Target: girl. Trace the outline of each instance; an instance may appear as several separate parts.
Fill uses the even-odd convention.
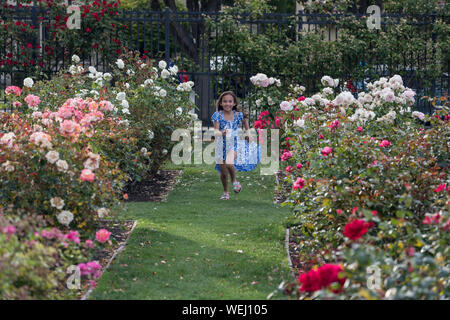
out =
[[[249,143],[250,133],[248,121],[244,114],[238,110],[238,100],[236,95],[231,91],[226,91],[221,94],[218,99],[216,105],[217,110],[212,116],[212,121],[214,125],[214,134],[216,138],[216,168],[220,173],[220,177],[224,190],[224,192],[220,199],[225,200],[229,200],[228,183],[228,174],[232,182],[234,192],[238,193],[243,189],[240,183],[236,178],[236,171],[250,171],[256,168],[259,162],[261,150],[255,142]],[[246,131],[245,140],[239,139],[238,130],[242,122]]]

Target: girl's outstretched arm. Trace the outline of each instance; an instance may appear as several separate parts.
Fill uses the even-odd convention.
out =
[[[220,125],[218,121],[214,121],[214,133],[215,137],[217,137],[226,135],[226,131],[228,130],[220,131]]]

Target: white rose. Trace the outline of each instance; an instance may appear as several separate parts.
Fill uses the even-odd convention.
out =
[[[107,81],[111,80],[112,79],[112,75],[109,73],[105,73],[103,76],[103,78]]]
[[[68,163],[64,160],[61,160],[61,159],[57,161],[56,164],[58,170],[63,172],[67,171],[69,166],[68,167]]]
[[[127,99],[126,98],[126,93],[124,92],[120,92],[116,95],[116,99],[120,101],[123,100]]]
[[[130,87],[129,83],[125,83],[126,90],[127,89],[131,88]]]
[[[183,113],[183,109],[180,107],[179,106],[176,110],[176,115],[179,116]]]
[[[170,73],[173,75],[177,75],[178,71],[178,67],[175,65],[174,66],[169,68]]]
[[[34,84],[34,82],[31,78],[27,77],[29,78],[25,78],[23,82],[24,86],[27,87],[31,88]]]
[[[299,119],[296,121],[294,121],[294,125],[298,126],[303,128],[305,124],[305,121],[303,119]]]
[[[291,103],[287,101],[284,101],[280,103],[280,109],[284,111],[290,111],[294,108],[293,107]]]
[[[168,151],[167,149],[163,149],[162,152],[163,155],[166,155]]]
[[[75,62],[73,63],[78,64],[80,61],[80,57],[77,55],[73,55],[72,58],[72,62]]]
[[[63,208],[65,203],[64,200],[59,197],[55,197],[50,200],[51,206],[56,208],[60,210],[61,209]]]
[[[122,111],[123,114],[130,114],[129,109],[127,108],[123,108]]]
[[[128,68],[127,73],[129,76],[133,76],[135,73],[133,70],[129,69]]]
[[[6,162],[2,164],[2,165],[7,172],[11,172],[15,170],[15,168],[10,161],[6,161]]]
[[[152,85],[153,84],[153,80],[151,79],[147,79],[144,81],[144,85]]]
[[[168,94],[167,93],[166,90],[162,89],[159,91],[159,96],[164,97]]]
[[[128,109],[129,108],[129,104],[127,100],[122,100],[121,104],[124,109]]]
[[[170,75],[169,71],[168,71],[165,69],[164,68],[161,72],[161,77],[164,79],[168,78]]]
[[[163,60],[161,60],[158,65],[160,69],[165,69],[167,67],[167,63]]]
[[[97,211],[98,216],[99,218],[103,218],[103,217],[108,215],[109,214],[109,210],[103,207],[101,209],[100,207]]]
[[[143,149],[142,147],[140,151],[143,155],[147,154],[148,151],[147,148],[143,147]]]
[[[94,81],[94,82],[101,87],[103,87],[103,80],[100,78],[99,78]]]
[[[154,138],[154,134],[152,130],[148,130],[148,136],[150,140]]]
[[[66,211],[63,211],[59,214],[58,214],[57,218],[58,222],[59,222],[64,225],[68,226],[73,219],[73,215],[70,211],[64,210]]]
[[[54,163],[58,160],[59,160],[59,153],[56,151],[50,151],[46,154],[45,158],[46,156],[47,161],[53,164]]]
[[[92,66],[91,65],[88,69],[90,73],[94,74],[94,76],[97,72],[96,68]]]

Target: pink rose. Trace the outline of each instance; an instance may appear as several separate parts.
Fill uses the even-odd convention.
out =
[[[37,106],[40,102],[40,98],[37,96],[30,94],[24,99],[26,103],[27,103],[29,107],[33,107]]]
[[[109,238],[111,234],[112,233],[105,229],[100,229],[100,230],[96,232],[96,240],[102,243],[105,243]]]
[[[75,133],[76,130],[79,129],[79,125],[75,122],[71,120],[64,120],[60,125],[60,132],[63,134],[70,134]]]
[[[89,248],[93,248],[94,246],[94,242],[92,240],[88,239],[85,241],[85,247]]]
[[[92,182],[94,180],[95,176],[95,174],[89,169],[83,169],[80,175],[80,179],[84,181]]]
[[[302,164],[301,163],[297,163],[296,167],[298,168],[296,169],[301,169],[302,168]]]
[[[13,225],[9,225],[9,226],[4,228],[4,232],[9,235],[15,234],[17,230],[16,229]]]
[[[291,166],[287,166],[285,169],[286,172],[291,172],[293,169],[293,167]]]
[[[305,180],[302,178],[297,178],[297,179],[293,186],[293,189],[302,189],[305,185]]]
[[[285,161],[292,157],[292,153],[289,151],[286,152],[285,151],[281,157],[281,161]]]
[[[21,88],[20,88],[16,86],[9,86],[7,87],[6,87],[5,91],[6,95],[15,94],[16,96],[20,96],[21,94]]]
[[[357,129],[358,133],[359,132],[363,131],[363,129],[360,125]]]
[[[388,147],[391,143],[387,140],[382,140],[379,146],[382,147]]]

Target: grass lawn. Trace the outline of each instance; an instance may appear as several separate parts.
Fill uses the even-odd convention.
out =
[[[182,169],[184,172],[177,186],[170,192],[167,202],[127,203],[124,211],[117,214],[120,219],[137,219],[138,223],[130,238],[125,250],[121,252],[102,277],[89,299],[190,299],[194,300],[211,299],[265,299],[284,280],[291,280],[284,243],[285,231],[282,223],[289,213],[288,207],[282,208],[272,202],[274,182],[274,176],[260,176],[259,168],[251,172],[237,174],[243,188],[238,196],[230,189],[230,200],[226,201],[218,199],[223,191],[218,174],[213,165],[188,165],[176,166],[171,164],[164,167],[168,169]]]

